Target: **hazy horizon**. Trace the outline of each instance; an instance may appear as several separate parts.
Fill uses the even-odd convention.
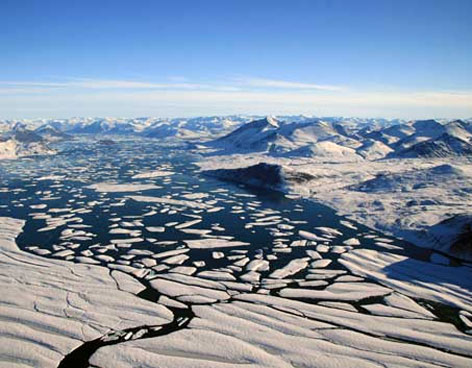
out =
[[[411,118],[407,117],[403,118],[397,117],[371,116],[357,116],[329,115],[321,116],[310,114],[256,114],[242,113],[226,114],[195,115],[190,115],[160,116],[156,115],[144,116],[114,116],[108,115],[98,116],[79,116],[57,117],[18,117],[4,118],[0,117],[0,121],[27,121],[56,120],[89,119],[131,120],[136,119],[150,119],[169,120],[188,119],[209,118],[213,117],[217,118],[226,117],[252,117],[256,118],[273,117],[277,119],[288,117],[302,116],[306,118],[319,119],[356,119],[361,120],[366,119],[381,119],[390,121],[397,120],[407,121],[424,120],[448,121],[459,120],[471,120],[472,116],[458,117],[434,117]]]
[[[273,115],[303,114],[321,116],[351,116],[419,119],[439,116],[447,118],[468,118],[472,116],[472,26],[468,17],[472,10],[472,2],[464,0],[446,1],[435,0],[393,1],[264,1],[177,1],[172,3],[147,1],[36,1],[3,1],[0,6],[4,31],[0,36],[3,57],[0,61],[0,117],[7,119],[36,118],[66,118],[70,116],[199,116],[236,114]]]

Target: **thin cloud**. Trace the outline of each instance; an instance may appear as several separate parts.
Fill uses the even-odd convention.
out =
[[[203,86],[199,84],[189,83],[155,83],[135,81],[121,80],[110,80],[88,79],[79,79],[81,80],[72,81],[67,84],[71,87],[94,89],[199,89],[203,87]]]
[[[193,83],[154,83],[137,81],[123,80],[83,79],[70,78],[62,82],[47,82],[25,81],[0,81],[0,86],[9,87],[13,89],[20,87],[28,87],[35,88],[39,87],[55,89],[58,88],[69,88],[92,89],[115,89],[119,90],[134,89],[200,89],[206,86]]]
[[[259,88],[275,88],[279,89],[310,90],[335,91],[341,91],[346,89],[345,87],[332,85],[327,85],[308,83],[290,81],[278,80],[259,78],[242,78],[235,80],[240,84],[244,86],[254,87]]]
[[[79,89],[67,93],[57,90],[53,93],[46,93],[27,95],[3,95],[0,99],[0,110],[4,118],[21,118],[45,116],[54,117],[83,116],[182,116],[230,114],[309,114],[321,116],[335,115],[340,116],[375,116],[409,118],[446,117],[457,118],[466,118],[472,116],[472,91],[446,91],[403,92],[351,91],[347,93],[312,93],[289,91],[253,91],[157,90],[148,89],[135,90],[131,89],[121,90],[112,89],[102,90],[91,90]]]
[[[12,93],[16,89],[24,92],[28,92],[28,88],[31,88],[30,92],[33,93],[37,92],[37,88],[64,89],[88,89],[92,90],[99,89],[130,90],[133,89],[138,90],[142,89],[169,90],[197,90],[220,91],[239,91],[243,90],[250,91],[260,89],[302,91],[312,90],[325,91],[342,91],[346,88],[338,86],[313,84],[307,83],[259,78],[240,78],[228,80],[216,81],[208,83],[193,83],[182,78],[175,79],[173,76],[170,83],[157,83],[144,81],[124,80],[93,79],[91,78],[68,78],[63,81],[57,82],[19,81],[0,81],[0,86],[4,89],[11,88]]]
[[[62,81],[0,81],[0,104],[1,118],[12,117],[27,117],[44,116],[44,111],[50,111],[50,116],[61,117],[78,115],[111,116],[156,115],[177,116],[206,115],[235,113],[276,114],[287,113],[294,114],[301,113],[323,115],[405,117],[412,118],[437,116],[450,117],[472,117],[472,91],[411,91],[339,89],[334,86],[322,86],[304,83],[254,78],[235,79],[217,83],[203,83],[177,82],[159,83],[125,80],[79,79],[70,78]]]

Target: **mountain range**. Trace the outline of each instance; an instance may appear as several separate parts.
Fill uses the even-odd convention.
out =
[[[321,160],[336,161],[346,161],[373,160],[388,158],[441,157],[472,154],[472,122],[459,120],[448,121],[422,120],[403,122],[396,124],[368,124],[362,125],[322,119],[294,122],[285,122],[271,117],[267,117],[243,125],[231,133],[207,143],[207,146],[218,150],[218,154],[261,152],[274,156],[316,158]]]
[[[472,120],[417,120],[407,121],[399,120],[346,118],[338,117],[315,118],[301,115],[296,116],[266,117],[232,115],[228,116],[164,119],[142,117],[130,119],[98,118],[76,118],[60,120],[10,121],[0,121],[1,138],[3,142],[11,138],[23,143],[25,138],[20,135],[27,131],[30,140],[33,134],[47,142],[73,139],[74,135],[100,136],[105,135],[128,136],[161,139],[178,139],[186,141],[202,143],[219,154],[244,153],[265,153],[275,157],[302,158],[333,162],[352,162],[390,158],[440,157],[472,155]]]

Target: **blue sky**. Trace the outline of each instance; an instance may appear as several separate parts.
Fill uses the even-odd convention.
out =
[[[0,114],[2,118],[92,116],[183,116],[239,113],[379,116],[412,118],[435,117],[472,117],[472,0],[334,0],[288,1],[266,0],[121,1],[1,0],[0,5]]]

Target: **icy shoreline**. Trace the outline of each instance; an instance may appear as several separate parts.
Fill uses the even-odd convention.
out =
[[[300,183],[288,180],[274,188],[274,184],[257,181],[256,185],[290,194],[299,195],[331,207],[340,215],[384,233],[410,242],[418,246],[435,249],[462,258],[469,259],[469,255],[454,253],[449,249],[450,239],[441,239],[429,234],[429,230],[435,225],[454,216],[470,213],[470,203],[472,203],[472,192],[459,189],[472,186],[472,168],[467,158],[456,158],[453,166],[450,159],[411,159],[376,161],[364,161],[362,165],[350,163],[330,163],[301,159],[296,160],[276,158],[263,154],[237,154],[225,156],[216,156],[197,162],[202,171],[221,172],[223,180],[231,180],[233,173],[238,173],[238,182],[255,185],[249,174],[245,179],[241,171],[262,163],[278,166],[292,173],[297,172],[311,176],[311,179]]]

